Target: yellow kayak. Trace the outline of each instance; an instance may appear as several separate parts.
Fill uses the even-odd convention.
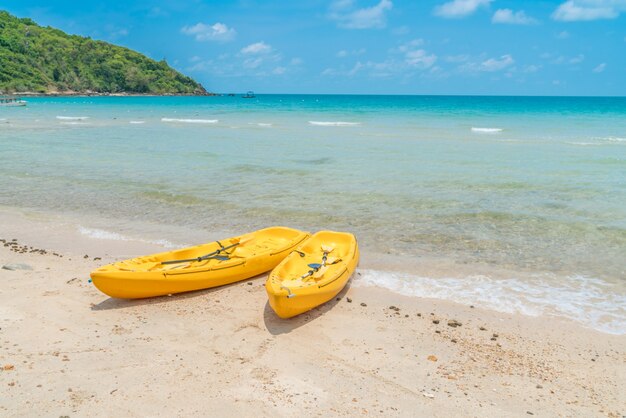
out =
[[[197,246],[130,259],[103,266],[93,271],[91,277],[94,284],[100,291],[112,297],[121,298],[142,298],[190,291],[220,286],[249,278],[271,270],[293,249],[309,237],[308,233],[284,227],[271,227],[240,236]]]
[[[356,238],[353,234],[329,231],[321,231],[314,234],[299,247],[285,258],[271,273],[266,282],[266,290],[268,294],[269,304],[280,318],[289,318],[310,310],[332,299],[343,289],[356,268],[359,258],[359,252]]]

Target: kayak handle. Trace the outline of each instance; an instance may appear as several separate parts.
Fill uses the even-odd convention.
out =
[[[281,286],[280,289],[285,289],[288,293],[287,298],[292,298],[296,296],[296,295],[292,293],[290,288],[283,286]]]

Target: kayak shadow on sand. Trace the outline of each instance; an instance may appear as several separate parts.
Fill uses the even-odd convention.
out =
[[[152,305],[175,302],[187,299],[210,295],[215,292],[222,291],[226,288],[242,284],[238,282],[233,283],[217,287],[193,291],[174,294],[170,296],[160,296],[138,299],[129,299],[113,298],[111,297],[91,306],[91,311],[101,311],[130,308],[139,306]]]
[[[346,302],[345,296],[351,285],[352,279],[350,279],[344,288],[331,300],[309,311],[288,319],[283,319],[277,316],[266,300],[263,313],[264,317],[264,322],[267,329],[272,335],[286,334],[304,325],[317,319],[322,316],[327,312],[335,308],[336,305]]]

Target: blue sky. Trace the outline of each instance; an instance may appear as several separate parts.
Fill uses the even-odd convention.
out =
[[[418,94],[626,95],[626,0],[509,1],[505,0],[371,0],[211,1],[207,0],[135,1],[16,0],[0,3],[0,8],[22,17],[30,17],[40,24],[54,26],[68,32],[108,41],[134,49],[156,59],[166,58],[171,65],[201,82],[208,90],[217,92],[300,93]]]

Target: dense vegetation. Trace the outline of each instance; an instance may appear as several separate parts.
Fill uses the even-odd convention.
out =
[[[0,92],[23,92],[28,91],[44,93],[51,92],[141,93],[150,94],[206,94],[204,88],[192,79],[174,70],[164,61],[157,62],[129,49],[75,35],[69,35],[55,28],[38,26],[32,19],[15,17],[4,11],[0,11]]]

